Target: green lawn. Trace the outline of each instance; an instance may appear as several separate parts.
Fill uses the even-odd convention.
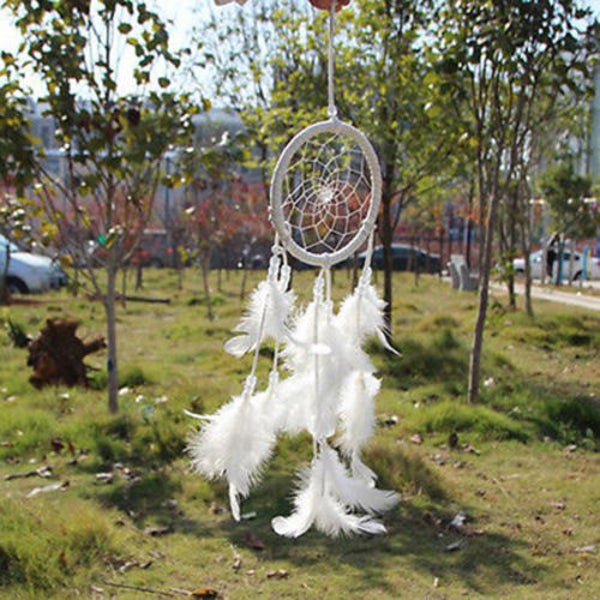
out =
[[[263,480],[244,503],[241,511],[257,515],[236,525],[228,515],[225,484],[205,481],[190,472],[184,450],[187,435],[196,425],[182,411],[212,412],[240,389],[252,359],[236,360],[221,349],[244,309],[239,299],[241,273],[223,275],[221,292],[213,275],[216,321],[207,322],[199,275],[189,270],[179,292],[176,275],[165,270],[147,271],[143,296],[171,297],[170,304],[129,303],[118,311],[121,380],[120,411],[116,417],[108,414],[102,353],[88,357],[97,389],[49,388],[39,392],[28,383],[27,351],[12,347],[5,327],[0,332],[0,598],[182,598],[186,592],[217,591],[221,598],[362,598],[499,598],[597,599],[600,588],[600,315],[538,301],[535,320],[503,310],[504,295],[496,291],[487,323],[481,404],[465,404],[469,348],[477,301],[475,294],[453,292],[448,283],[429,276],[396,275],[393,340],[402,357],[387,357],[373,342],[370,351],[384,384],[376,405],[380,426],[365,454],[367,463],[380,475],[380,487],[398,490],[403,498],[397,509],[386,515],[387,536],[331,540],[313,531],[296,540],[281,539],[269,529],[272,516],[289,513],[295,474],[310,458],[311,444],[307,436],[281,439]],[[34,336],[49,317],[73,317],[80,321],[79,335],[88,339],[105,333],[102,305],[61,292],[0,308],[0,321],[17,323]],[[335,297],[341,298],[350,288],[346,272],[335,273]],[[311,289],[312,273],[295,274],[295,289]],[[264,385],[269,362],[266,350],[258,375]],[[458,434],[458,446],[449,448],[448,435]],[[451,523],[462,512],[465,523],[456,529]],[[37,469],[50,477],[22,476]],[[53,491],[31,493],[54,484]],[[65,446],[57,452],[57,437]]]

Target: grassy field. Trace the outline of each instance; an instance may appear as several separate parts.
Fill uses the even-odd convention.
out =
[[[417,285],[410,275],[398,275],[395,282],[394,342],[402,357],[388,357],[373,344],[370,350],[384,383],[377,405],[379,428],[365,454],[367,463],[380,475],[380,487],[398,490],[403,498],[397,509],[386,515],[387,536],[332,540],[312,531],[295,541],[278,538],[269,528],[272,516],[289,513],[295,472],[310,459],[311,446],[308,437],[282,439],[264,477],[241,509],[256,516],[236,525],[227,512],[226,486],[191,475],[184,451],[186,437],[195,425],[182,411],[211,412],[240,389],[252,360],[236,360],[221,349],[241,314],[239,272],[224,276],[220,292],[213,280],[216,320],[208,322],[198,274],[189,271],[179,292],[175,274],[159,270],[147,272],[144,296],[171,297],[170,304],[129,303],[118,311],[121,379],[120,413],[108,415],[102,354],[90,356],[95,389],[48,388],[38,392],[28,383],[27,350],[12,347],[6,328],[0,332],[0,598],[178,598],[195,591],[196,597],[245,598],[407,598],[432,599],[479,598],[600,599],[600,314],[537,302],[535,320],[503,310],[503,294],[495,293],[487,324],[481,404],[465,404],[469,347],[477,300],[474,294],[453,292],[448,283],[424,275]],[[79,335],[88,339],[104,333],[103,309],[99,304],[61,292],[0,309],[0,321],[17,323],[34,336],[49,317],[72,317],[80,320]],[[335,294],[341,298],[350,288],[345,272],[335,276]],[[311,289],[311,272],[296,277],[295,288]],[[269,361],[265,355],[260,372],[263,384]],[[447,443],[454,432],[459,436],[454,449]]]

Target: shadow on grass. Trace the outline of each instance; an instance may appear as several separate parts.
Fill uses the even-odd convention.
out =
[[[462,586],[482,592],[482,581],[490,588],[513,581],[517,584],[534,583],[533,571],[540,578],[540,566],[531,564],[524,556],[525,544],[508,536],[468,530],[461,532],[451,530],[450,525],[453,515],[447,507],[453,502],[439,477],[419,456],[400,450],[388,454],[384,461],[380,461],[380,449],[373,449],[366,458],[368,465],[384,475],[378,487],[398,490],[414,495],[400,503],[399,508],[381,517],[388,530],[388,535],[329,538],[312,528],[300,538],[291,540],[277,536],[272,530],[270,520],[277,515],[289,515],[292,509],[291,495],[295,479],[278,464],[244,504],[241,510],[257,513],[256,519],[235,524],[230,520],[222,521],[214,531],[214,535],[225,535],[235,547],[247,548],[249,537],[256,536],[264,545],[264,549],[256,552],[256,558],[267,565],[272,561],[288,561],[298,569],[310,569],[311,577],[343,577],[348,579],[355,597],[372,597],[374,590],[397,598],[399,582],[412,571],[433,579],[460,581]],[[457,551],[448,550],[454,542]]]
[[[433,584],[436,577],[445,582],[459,581],[460,586],[483,594],[511,582],[515,585],[532,584],[544,576],[543,568],[525,558],[526,544],[500,533],[463,534],[451,531],[449,527],[451,516],[404,501],[398,509],[382,518],[389,532],[384,536],[365,536],[330,538],[312,529],[298,539],[291,540],[277,536],[271,529],[269,519],[260,518],[248,523],[222,525],[222,531],[236,547],[247,547],[248,536],[257,536],[264,544],[264,550],[256,553],[257,558],[267,565],[272,561],[288,561],[297,569],[310,570],[312,578],[344,576],[355,597],[372,597],[374,589],[388,597],[398,597],[398,586],[412,571]],[[289,514],[275,510],[271,506],[271,514]]]
[[[532,382],[517,378],[513,378],[509,392],[501,388],[487,392],[484,400],[489,406],[510,416],[512,420],[531,430],[531,436],[540,439],[547,438],[563,444],[575,443],[596,450],[600,447],[600,400],[583,393],[581,385],[575,383],[569,384],[548,384],[540,382]]]
[[[402,338],[394,340],[394,347],[401,352],[400,356],[385,354],[371,346],[368,350],[375,354],[383,355],[383,360],[379,360],[380,373],[384,378],[395,382],[395,387],[408,389],[419,386],[425,383],[442,382],[454,393],[465,388],[469,361],[469,351],[465,344],[457,338],[451,327],[445,327],[423,341],[415,338]]]
[[[173,508],[170,503],[181,489],[180,483],[174,482],[165,472],[154,472],[140,475],[132,481],[121,481],[112,486],[108,490],[100,492],[97,496],[101,503],[107,506],[116,508],[129,516],[137,526],[143,526],[148,522],[166,527],[172,525],[174,513]]]

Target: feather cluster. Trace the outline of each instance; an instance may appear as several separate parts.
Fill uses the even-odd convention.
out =
[[[251,296],[249,306],[236,330],[240,335],[228,341],[224,348],[236,356],[255,350],[255,364],[242,394],[233,398],[212,416],[200,416],[206,421],[190,439],[188,448],[195,472],[210,479],[222,477],[228,481],[232,516],[238,521],[240,517],[240,498],[247,497],[271,455],[278,434],[307,431],[312,435],[316,452],[310,467],[302,474],[294,498],[294,510],[288,517],[278,516],[272,520],[272,528],[283,537],[298,537],[313,526],[327,535],[378,534],[385,532],[385,527],[375,516],[392,508],[399,501],[396,493],[375,488],[376,474],[362,461],[361,451],[375,431],[375,400],[380,388],[375,369],[363,347],[368,337],[376,336],[386,348],[391,349],[385,337],[383,310],[385,306],[371,282],[370,267],[366,268],[355,291],[343,301],[337,315],[326,291],[326,277],[323,271],[315,280],[312,301],[302,310],[294,311],[295,295],[288,289],[290,273],[277,254],[271,260],[266,281],[260,283]],[[267,391],[254,393],[254,371],[260,343],[269,338],[284,346],[281,355],[286,376],[280,380],[276,351]],[[329,440],[336,444],[337,450],[331,447]]]
[[[352,534],[376,534],[385,533],[386,529],[373,515],[382,513],[395,506],[399,497],[393,492],[378,490],[366,485],[364,481],[352,477],[347,471],[334,450],[325,445],[321,449],[320,455],[315,458],[310,468],[301,475],[300,484],[294,498],[295,511],[288,517],[275,517],[272,521],[272,527],[279,535],[295,538],[303,534],[313,525],[322,532],[333,537]],[[357,509],[368,513],[360,515],[355,513]]]

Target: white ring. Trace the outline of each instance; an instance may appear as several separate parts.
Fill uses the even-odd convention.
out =
[[[308,264],[315,266],[331,266],[351,256],[365,241],[375,225],[380,205],[382,184],[380,168],[376,153],[364,134],[354,127],[337,119],[332,119],[311,125],[300,132],[292,139],[284,149],[278,160],[273,174],[270,193],[271,220],[280,238],[282,245],[296,258]],[[321,133],[333,133],[344,136],[356,142],[362,152],[369,170],[371,189],[371,200],[368,212],[356,234],[345,246],[333,252],[317,254],[308,251],[296,243],[292,237],[289,225],[284,216],[282,205],[282,191],[286,174],[291,160],[296,151],[309,139]]]

